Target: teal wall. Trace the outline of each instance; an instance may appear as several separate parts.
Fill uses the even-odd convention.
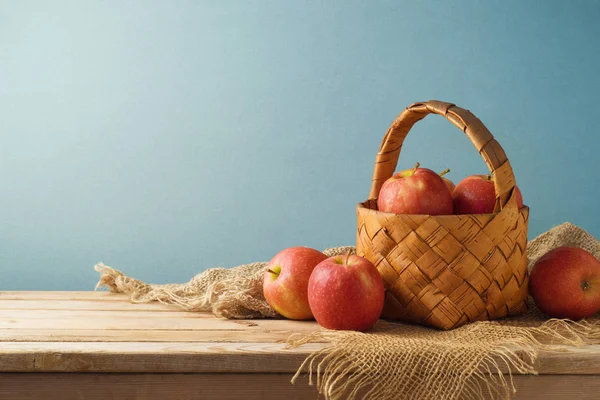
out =
[[[401,2],[311,1],[0,1],[0,289],[88,290],[98,281],[92,266],[100,260],[139,278],[155,282],[182,282],[205,268],[269,259],[280,249],[298,244],[318,248],[355,243],[355,204],[367,198],[375,154],[388,125],[403,108],[415,101],[442,99],[470,109],[491,129],[509,156],[527,204],[531,207],[530,238],[563,221],[571,221],[600,237],[598,172],[600,69],[600,1],[405,1]],[[439,171],[450,166],[453,180],[488,170],[464,135],[441,117],[430,117],[417,125],[406,141],[399,168],[420,164]]]

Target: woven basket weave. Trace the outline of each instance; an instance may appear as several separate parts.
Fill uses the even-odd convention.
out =
[[[519,210],[513,190],[515,186],[513,171],[502,148],[482,122],[468,111],[448,103],[437,101],[412,104],[402,112],[391,125],[383,140],[377,157],[369,199],[357,205],[357,254],[373,262],[383,277],[386,289],[386,298],[382,318],[412,322],[447,330],[475,321],[496,319],[525,312],[528,280],[526,248],[529,210],[526,206]],[[460,215],[401,215],[377,211],[377,197],[383,183],[393,175],[404,139],[413,125],[431,113],[442,115],[465,133],[482,156],[490,170],[495,184],[496,204],[494,214]]]

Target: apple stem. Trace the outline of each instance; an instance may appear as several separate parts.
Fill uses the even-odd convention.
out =
[[[414,167],[413,172],[414,173],[416,172],[420,165],[420,164],[421,163],[417,162]]]
[[[351,250],[348,250],[347,254],[346,255],[345,263],[347,266],[349,258],[349,257],[351,254]]]
[[[486,177],[487,180],[490,181],[492,180],[492,176],[491,174],[487,174]]]
[[[270,274],[279,275],[277,273],[270,269],[267,269],[267,272],[272,273]]]
[[[450,172],[450,169],[448,168],[443,171],[439,173],[439,175],[440,177]]]

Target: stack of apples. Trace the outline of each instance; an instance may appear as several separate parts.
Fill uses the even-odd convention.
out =
[[[280,252],[268,263],[263,280],[263,292],[266,300],[273,309],[286,318],[298,320],[306,320],[315,319],[322,326],[329,329],[365,331],[371,328],[379,318],[383,308],[385,291],[382,277],[371,262],[360,256],[348,254],[329,257],[318,250],[306,247],[291,247]]]
[[[447,215],[454,214],[485,214],[493,212],[496,200],[494,182],[490,175],[472,175],[465,178],[456,185],[444,176],[450,170],[446,170],[439,174],[427,168],[420,168],[418,162],[414,168],[398,172],[383,183],[377,201],[379,211],[401,214]],[[519,188],[515,186],[515,193],[518,207],[523,208],[523,199]]]

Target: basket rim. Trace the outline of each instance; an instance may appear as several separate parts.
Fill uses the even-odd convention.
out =
[[[378,210],[371,209],[363,205],[370,200],[366,200],[368,201],[357,203],[357,209],[363,209],[375,213],[388,215],[395,216],[408,216],[429,217],[433,217],[437,218],[442,217],[457,217],[474,216],[472,215],[479,216],[491,216],[500,214],[502,211],[501,209],[499,212],[493,213],[466,214],[441,214],[437,215],[423,214],[400,214],[385,212]],[[525,205],[517,211],[521,212],[525,210],[530,211],[530,206]]]
[[[433,217],[437,218],[442,217],[454,217],[477,216],[491,216],[500,214],[511,208],[510,206],[514,200],[515,207],[518,211],[520,213],[526,210],[530,212],[530,207],[524,204],[522,208],[518,209],[516,206],[516,196],[513,191],[507,203],[508,207],[503,208],[497,212],[488,213],[468,214],[441,214],[437,215],[423,214],[399,214],[390,212],[386,212],[375,209],[369,208],[364,205],[367,203],[372,202],[377,206],[377,199],[368,199],[364,201],[357,204],[357,210],[362,209],[379,214],[393,216],[408,216],[429,217]]]

